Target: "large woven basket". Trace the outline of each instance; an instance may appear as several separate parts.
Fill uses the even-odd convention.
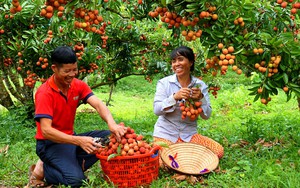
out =
[[[169,146],[168,148],[164,148],[161,153],[161,158],[164,163],[169,167],[179,172],[186,174],[195,175],[199,175],[208,173],[216,169],[219,163],[219,158],[212,151],[205,147],[197,144],[191,143],[177,143]]]

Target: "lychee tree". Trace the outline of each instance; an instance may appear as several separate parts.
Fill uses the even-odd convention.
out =
[[[33,1],[17,0],[5,0],[0,2],[0,74],[1,78],[0,87],[0,104],[6,108],[15,107],[19,105],[29,105],[33,103],[33,92],[37,85],[44,82],[52,73],[50,66],[51,62],[50,55],[53,49],[60,45],[69,45],[74,49],[78,58],[79,72],[78,78],[82,79],[86,78],[92,88],[104,85],[115,85],[119,79],[132,75],[141,75],[150,82],[152,75],[160,72],[165,67],[164,63],[157,63],[169,50],[173,48],[167,40],[169,33],[164,27],[157,27],[156,22],[149,22],[148,13],[152,7],[136,2],[132,3],[128,1],[92,1],[70,0],[37,0]],[[146,20],[147,25],[142,21]]]
[[[300,108],[300,62],[299,23],[300,25],[299,14],[300,3],[293,0],[284,1],[282,0],[267,1],[233,0],[216,0],[212,1],[200,0],[162,0],[149,14],[150,17],[159,18],[168,29],[172,30],[173,35],[180,35],[180,38],[189,42],[193,45],[200,42],[204,48],[206,53],[201,55],[206,58],[198,68],[212,76],[225,75],[229,67],[238,74],[244,73],[247,77],[252,75],[254,82],[249,94],[254,96],[255,101],[260,99],[263,104],[267,104],[271,99],[271,95],[277,95],[279,90],[285,91],[289,101],[293,96],[297,98]],[[218,88],[212,82],[212,88]],[[214,93],[217,90],[212,89]]]
[[[157,73],[170,71],[166,62],[169,53],[172,49],[180,44],[187,44],[194,48],[197,54],[196,75],[204,77],[225,76],[229,67],[239,74],[252,75],[254,82],[250,94],[254,96],[254,100],[260,99],[262,103],[267,104],[270,100],[272,95],[277,95],[280,89],[285,90],[288,101],[294,96],[299,99],[300,95],[299,58],[300,54],[299,35],[299,3],[291,0],[285,1],[216,0],[212,1],[194,0],[163,0],[159,1],[145,0],[84,0],[37,0],[33,1],[17,0],[5,0],[0,2],[0,75],[2,79],[0,83],[0,104],[6,108],[33,101],[33,92],[37,83],[43,82],[51,75],[50,62],[50,53],[56,46],[65,44],[73,47],[78,57],[80,79],[86,78],[92,88],[104,85],[115,85],[119,79],[132,75],[141,75],[151,82],[151,76]],[[212,79],[210,83],[214,96],[219,88]]]

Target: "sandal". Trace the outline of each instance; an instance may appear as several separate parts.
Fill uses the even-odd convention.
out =
[[[29,168],[29,182],[26,187],[27,188],[29,188],[34,187],[32,188],[41,187],[45,187],[45,183],[46,184],[43,179],[44,178],[34,173],[34,170],[36,165],[34,164],[35,165],[31,165]]]

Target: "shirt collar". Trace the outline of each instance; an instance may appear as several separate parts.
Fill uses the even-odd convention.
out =
[[[174,83],[178,83],[177,79],[176,74],[173,74],[169,80],[170,82]]]
[[[54,79],[54,75],[52,75],[49,79],[49,84],[51,88],[58,92],[60,91],[58,87],[55,83]]]
[[[178,82],[176,74],[173,74],[169,80],[171,83],[175,83],[176,85],[180,86],[180,83]],[[189,87],[191,87],[195,86],[195,85],[197,82],[197,78],[193,76],[191,76],[191,84],[190,82]]]
[[[60,92],[60,90],[56,84],[54,80],[54,73],[49,79],[49,84],[51,88],[58,92]],[[69,89],[72,88],[72,87],[74,80],[75,79],[73,79],[70,85]]]

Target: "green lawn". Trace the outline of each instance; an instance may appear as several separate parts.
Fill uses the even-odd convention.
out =
[[[208,120],[199,120],[199,133],[210,137],[221,143],[225,148],[225,155],[220,161],[218,170],[198,178],[199,182],[193,185],[185,181],[177,182],[170,177],[174,174],[160,170],[159,179],[153,182],[150,187],[263,187],[298,187],[300,174],[299,158],[300,140],[300,130],[299,125],[300,119],[298,105],[295,99],[286,102],[285,94],[280,91],[278,96],[273,96],[271,101],[267,106],[262,104],[258,101],[253,103],[253,97],[248,95],[248,89],[252,80],[229,73],[228,77],[218,77],[221,88],[216,99],[211,94],[211,100],[213,111],[212,117]],[[0,125],[0,186],[13,187],[23,187],[28,181],[27,172],[28,166],[38,160],[35,151],[34,128],[25,127],[22,121],[2,111]],[[151,84],[139,77],[130,77],[120,81],[115,89],[109,108],[117,122],[123,122],[128,126],[134,128],[137,133],[145,135],[150,142],[153,127],[157,118],[153,113],[152,105],[157,78]],[[82,132],[97,128],[106,128],[106,126],[95,113],[88,111],[89,107],[85,105],[80,105],[76,121],[76,132]],[[84,187],[113,187],[103,180],[103,174],[98,164],[86,173],[91,181]],[[97,96],[106,101],[109,95],[109,87],[94,90]]]

